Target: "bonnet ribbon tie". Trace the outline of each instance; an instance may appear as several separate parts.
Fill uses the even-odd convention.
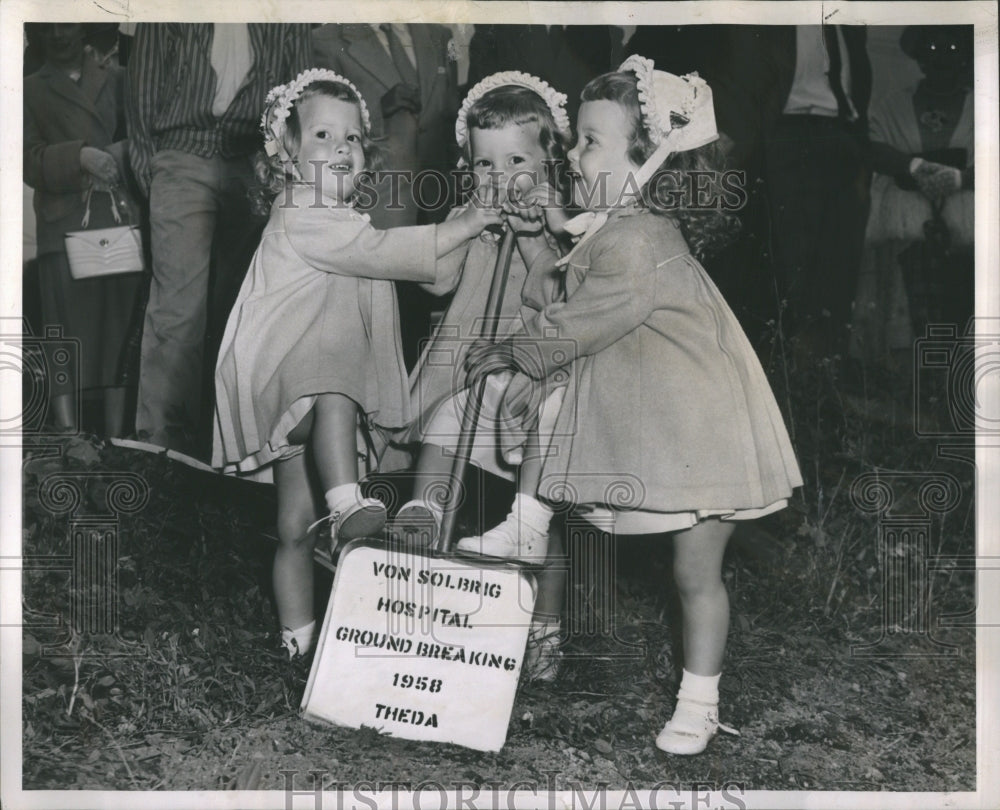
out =
[[[571,258],[584,243],[590,238],[608,221],[609,211],[594,212],[588,211],[573,217],[564,224],[565,231],[576,239],[575,245],[567,254],[556,261],[556,268],[564,268]]]
[[[591,238],[608,220],[610,211],[620,206],[615,206],[610,209],[598,212],[588,211],[569,219],[563,227],[571,236],[579,238],[573,248],[556,262],[556,267],[563,268],[581,245]],[[641,189],[653,176],[656,171],[673,151],[674,139],[671,132],[664,138],[646,161],[633,175],[632,187]]]

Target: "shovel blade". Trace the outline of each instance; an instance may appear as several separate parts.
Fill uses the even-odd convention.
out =
[[[498,751],[505,741],[536,595],[534,577],[512,565],[486,565],[427,550],[398,547],[371,539],[349,542],[340,553],[333,586],[301,709],[307,719],[355,728],[369,727],[406,739],[453,743],[481,751]]]

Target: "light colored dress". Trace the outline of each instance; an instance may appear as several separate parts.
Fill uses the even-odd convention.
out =
[[[286,439],[322,393],[341,393],[355,400],[368,424],[399,429],[410,420],[406,372],[402,355],[394,279],[428,283],[436,280],[436,225],[376,231],[366,216],[349,207],[317,206],[313,188],[299,184],[276,199],[269,220],[225,329],[216,369],[217,401],[212,465],[231,473],[246,473],[301,450]]]
[[[399,444],[419,442],[433,444],[452,451],[456,448],[468,392],[465,386],[464,360],[470,344],[483,334],[487,304],[496,264],[500,240],[497,235],[487,231],[441,259],[438,282],[423,287],[435,295],[444,295],[454,290],[454,295],[432,338],[427,343],[411,376],[410,392],[415,415],[411,426],[396,438]],[[524,318],[539,311],[554,299],[559,280],[550,260],[551,252],[546,252],[528,269],[515,245],[497,327],[497,338],[501,339],[522,328]],[[504,458],[500,451],[498,411],[508,375],[497,374],[488,379],[469,461],[496,475],[513,481],[516,462]],[[398,461],[382,463],[381,468],[401,465]],[[449,216],[455,216],[462,209],[457,209]],[[386,458],[398,459],[394,453]]]
[[[525,336],[549,377],[572,362],[568,385],[555,425],[551,450],[545,458],[539,496],[586,506],[592,512],[614,520],[616,531],[627,533],[670,531],[687,527],[709,515],[749,519],[782,507],[802,480],[785,425],[760,363],[736,318],[699,262],[691,254],[675,220],[633,207],[612,212],[607,223],[572,255],[567,265],[566,301],[551,304],[525,322]]]

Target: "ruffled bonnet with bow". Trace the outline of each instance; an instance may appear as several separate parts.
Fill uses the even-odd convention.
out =
[[[633,54],[618,67],[618,72],[630,72],[635,75],[642,122],[656,148],[634,175],[634,186],[640,188],[648,182],[671,154],[696,149],[718,139],[711,89],[708,84],[695,73],[679,76],[655,69],[653,60]],[[566,222],[566,231],[581,238],[571,251],[557,262],[557,266],[564,266],[576,250],[605,224],[608,218],[608,211],[584,213]]]
[[[679,76],[655,69],[653,60],[633,54],[618,67],[618,72],[631,72],[635,75],[642,119],[650,138],[657,148],[636,174],[637,185],[643,185],[670,154],[696,149],[718,139],[711,87],[695,73]]]

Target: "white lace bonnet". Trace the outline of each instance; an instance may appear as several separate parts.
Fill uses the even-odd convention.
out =
[[[303,71],[290,82],[272,88],[267,95],[260,125],[264,138],[264,150],[268,156],[278,155],[284,163],[293,163],[285,148],[283,140],[287,127],[287,122],[293,105],[309,85],[318,81],[336,82],[347,86],[356,96],[359,105],[363,130],[366,135],[370,133],[371,125],[369,112],[366,103],[357,88],[350,80],[331,70],[315,68]]]
[[[654,69],[654,61],[633,54],[620,65],[617,72],[633,72],[636,77],[641,117],[651,140],[656,146],[655,150],[634,175],[635,186],[641,187],[650,180],[664,160],[673,153],[691,150],[718,140],[711,90],[707,83],[695,73],[679,76]],[[597,212],[587,211],[565,223],[566,231],[579,238],[571,251],[556,262],[556,267],[564,267],[581,246],[608,221],[608,211]]]
[[[651,139],[658,147],[635,176],[639,186],[647,181],[663,161],[672,153],[692,150],[718,139],[711,89],[708,84],[695,73],[680,76],[654,69],[654,61],[637,54],[627,58],[618,68],[618,72],[631,72],[635,75],[642,119]]]
[[[546,82],[530,74],[518,71],[503,71],[489,75],[479,82],[469,91],[459,111],[455,126],[456,141],[459,147],[465,149],[469,135],[467,121],[468,114],[473,104],[489,92],[500,87],[513,85],[523,87],[533,91],[544,100],[552,114],[554,122],[559,132],[569,140],[571,133],[570,123],[565,107],[567,100],[566,95],[557,91]]]

